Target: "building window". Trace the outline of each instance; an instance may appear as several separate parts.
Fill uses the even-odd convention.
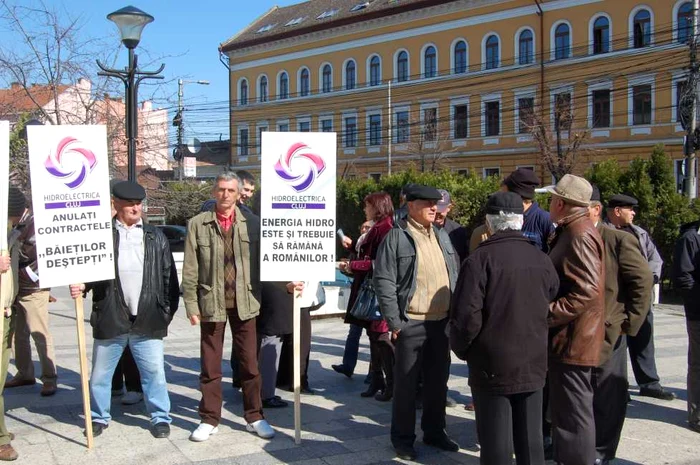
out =
[[[348,148],[357,147],[357,118],[353,116],[354,117],[345,117],[345,147]]]
[[[283,72],[280,77],[279,94],[279,98],[282,99],[287,99],[289,96],[289,81],[288,76],[286,72]]]
[[[468,107],[466,104],[454,105],[453,124],[454,131],[453,136],[454,139],[464,139],[468,137]]]
[[[425,49],[424,56],[424,78],[431,78],[437,76],[437,54],[436,50],[434,46],[429,46]]]
[[[469,177],[469,170],[467,169],[458,169],[457,172],[458,175],[461,176],[465,177]]]
[[[560,93],[555,96],[554,127],[556,131],[569,131],[571,127],[572,121],[571,94],[567,92]]]
[[[693,7],[692,2],[684,2],[678,10],[676,19],[677,25],[677,42],[682,43],[688,43],[692,35],[693,27]]]
[[[681,123],[683,129],[687,129],[687,126],[691,119],[693,107],[693,93],[689,92],[688,83],[687,81],[681,81],[676,83],[676,122]]]
[[[408,54],[406,51],[402,51],[398,54],[397,61],[397,78],[398,82],[404,82],[409,79],[408,60]]]
[[[592,124],[593,128],[609,128],[611,125],[611,93],[610,89],[601,89],[599,90],[594,90],[592,94],[593,108],[593,117]]]
[[[528,29],[521,32],[518,40],[519,54],[518,61],[520,65],[525,65],[530,64],[534,62],[534,37],[532,32]]]
[[[356,65],[353,59],[346,64],[345,73],[346,80],[345,84],[346,90],[350,90],[355,89],[356,85]]]
[[[266,126],[261,126],[259,127],[258,128],[258,144],[261,148],[262,140],[262,133],[268,131],[268,127]]]
[[[437,132],[437,108],[427,108],[423,110],[424,139],[427,142],[431,142],[436,140]]]
[[[300,95],[303,97],[308,96],[310,92],[310,75],[309,70],[305,68],[301,71],[300,78]]]
[[[407,143],[409,139],[409,111],[400,111],[396,113],[396,123],[397,127],[396,140],[397,143]]]
[[[248,84],[246,79],[242,80],[240,84],[239,101],[240,105],[247,105],[248,103]]]
[[[467,45],[465,41],[461,40],[455,44],[454,49],[454,73],[460,74],[467,72]]]
[[[650,45],[651,41],[651,15],[649,11],[645,9],[642,9],[635,14],[633,21],[633,44],[634,48],[642,48]]]
[[[371,58],[370,63],[370,86],[378,86],[381,82],[381,67],[380,58],[376,55]]]
[[[608,17],[601,16],[595,20],[593,27],[593,54],[599,54],[608,53],[610,50],[610,27]]]
[[[486,69],[493,69],[498,68],[499,64],[499,41],[498,36],[492,35],[487,38],[485,45],[485,53],[486,57],[485,64]]]
[[[298,124],[298,131],[301,132],[310,132],[310,121],[299,121]]]
[[[327,93],[332,91],[332,70],[331,65],[327,64],[323,67],[322,76],[322,92]]]
[[[483,171],[484,178],[493,177],[493,176],[500,177],[500,168],[496,167],[497,168],[484,168]]]
[[[259,87],[260,94],[259,97],[259,101],[262,102],[267,102],[268,100],[268,81],[266,76],[262,76],[260,80]]]
[[[534,97],[522,97],[518,99],[519,127],[519,133],[524,134],[528,133],[534,124]]]
[[[287,123],[282,123],[278,124],[278,132],[289,132],[289,124]]]
[[[500,101],[490,101],[485,103],[485,116],[484,114],[485,122],[485,136],[498,136],[500,133]]]
[[[333,120],[331,119],[325,119],[321,121],[321,131],[324,132],[333,132]]]
[[[633,96],[633,125],[647,125],[651,124],[652,106],[652,92],[650,83],[643,85],[639,85],[633,86],[632,92]]]
[[[380,182],[381,177],[381,173],[369,173],[369,178],[373,180],[378,183],[379,182]]]
[[[249,131],[246,127],[239,130],[239,150],[240,156],[247,156],[249,148]]]
[[[555,32],[555,58],[556,60],[569,58],[570,54],[570,27],[566,24],[561,24],[556,27]]]
[[[381,145],[382,132],[381,121],[381,114],[369,115],[369,145],[375,146],[377,145]]]

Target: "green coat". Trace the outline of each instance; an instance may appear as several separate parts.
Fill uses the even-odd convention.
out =
[[[224,251],[223,234],[216,218],[216,212],[205,212],[196,216],[189,221],[184,253],[184,261],[182,275],[182,284],[184,301],[188,318],[197,314],[202,322],[223,322],[227,321],[224,292]],[[259,314],[261,289],[259,267],[260,225],[259,218],[251,213],[244,212],[236,206],[233,234],[236,274],[236,303],[239,317],[244,321],[254,318]]]

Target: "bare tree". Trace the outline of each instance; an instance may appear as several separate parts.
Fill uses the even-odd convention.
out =
[[[415,136],[407,138],[408,142],[404,152],[409,158],[413,160],[417,159],[419,164],[417,168],[420,172],[431,171],[438,171],[446,166],[445,160],[449,155],[455,151],[451,146],[450,141],[450,132],[449,123],[440,121],[429,115],[426,121],[413,121],[410,126],[421,128]],[[403,140],[408,136],[403,136],[401,132],[405,128],[397,127],[397,140]]]

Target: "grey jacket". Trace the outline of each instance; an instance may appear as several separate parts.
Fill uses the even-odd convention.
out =
[[[409,232],[406,230],[407,222],[405,218],[396,223],[380,245],[374,264],[373,282],[381,312],[391,331],[400,330],[409,320],[407,314],[408,306],[416,290],[416,269],[419,264],[417,260],[415,243]],[[442,250],[449,276],[451,291],[454,291],[459,269],[458,257],[446,231],[432,226]]]

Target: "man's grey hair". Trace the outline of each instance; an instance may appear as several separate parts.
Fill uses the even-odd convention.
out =
[[[523,226],[524,217],[522,214],[508,213],[502,211],[497,214],[486,214],[486,223],[487,227],[492,234],[497,232],[510,230],[515,231],[521,231]]]
[[[235,172],[229,171],[224,171],[217,176],[215,180],[214,186],[215,186],[221,181],[227,182],[236,180],[235,181],[238,183],[239,187],[241,185],[241,181],[239,177]]]

